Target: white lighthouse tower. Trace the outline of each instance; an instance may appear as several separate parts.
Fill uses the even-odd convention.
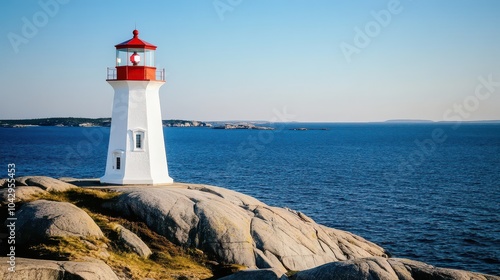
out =
[[[138,38],[139,31],[134,30],[132,39],[116,45],[116,68],[108,68],[107,82],[114,88],[114,96],[111,127],[105,175],[100,179],[101,183],[116,184],[149,184],[154,185],[173,183],[168,173],[159,95],[159,89],[165,82],[164,69],[158,71],[155,66],[155,51],[157,47]]]

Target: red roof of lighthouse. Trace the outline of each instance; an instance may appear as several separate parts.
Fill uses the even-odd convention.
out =
[[[133,48],[140,48],[147,49],[156,50],[157,46],[156,46],[138,38],[139,31],[134,29],[133,33],[134,37],[131,39],[116,45],[115,44],[116,49]]]

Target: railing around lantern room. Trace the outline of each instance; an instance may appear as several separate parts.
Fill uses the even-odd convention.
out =
[[[107,80],[117,80],[117,69],[114,67],[107,67]],[[163,69],[156,69],[155,72],[155,80],[160,81],[165,81],[166,76],[164,67]]]
[[[107,80],[116,80],[117,76],[117,72],[115,67],[107,67]]]

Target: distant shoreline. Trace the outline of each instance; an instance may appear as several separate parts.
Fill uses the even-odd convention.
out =
[[[38,127],[44,126],[61,127],[111,127],[111,118],[79,118],[67,117],[65,118],[50,118],[28,119],[22,119],[0,120],[0,128],[15,128]],[[272,122],[260,121],[218,121],[208,122],[192,120],[182,120],[174,119],[172,120],[163,120],[163,127],[204,127],[220,129],[273,129],[268,126]],[[379,122],[378,121],[372,122],[290,122],[290,124],[312,124],[327,123],[350,124],[453,124],[457,123],[476,124],[500,124],[500,120],[462,121],[464,122],[439,121],[423,120],[401,119],[396,119]],[[295,129],[293,130],[308,130],[306,129]]]
[[[111,127],[111,118],[76,118],[68,117],[66,118],[51,118],[29,119],[7,120],[0,120],[0,127],[9,128],[40,127],[41,126],[64,127]],[[163,120],[163,127],[211,127],[211,124],[199,121],[185,120]]]

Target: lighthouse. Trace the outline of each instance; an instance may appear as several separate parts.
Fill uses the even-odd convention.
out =
[[[157,47],[139,38],[139,30],[133,30],[133,38],[115,46],[116,50],[116,66],[108,69],[107,82],[114,88],[114,95],[111,124],[105,175],[100,179],[101,183],[125,185],[130,184],[138,184],[157,185],[174,183],[168,172],[159,95],[159,89],[165,82],[165,69],[155,69],[155,51]]]

